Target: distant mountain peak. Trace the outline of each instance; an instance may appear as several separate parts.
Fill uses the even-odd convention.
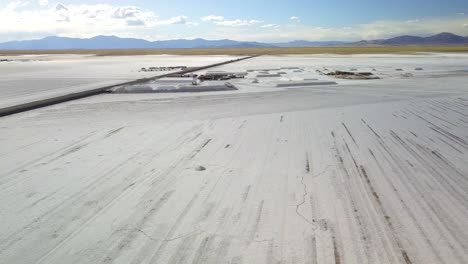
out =
[[[468,38],[456,35],[452,33],[447,32],[443,32],[438,34],[427,37],[414,36],[410,35],[405,35],[383,40],[379,40],[363,41],[353,43],[353,45],[393,45],[397,46],[408,45],[468,45]]]
[[[433,35],[433,37],[436,36],[454,36],[458,37],[458,35],[448,32],[444,32],[437,34]]]

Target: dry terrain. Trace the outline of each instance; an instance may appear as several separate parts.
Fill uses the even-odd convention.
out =
[[[117,49],[113,50],[30,50],[26,51],[22,50],[17,51],[13,50],[0,50],[0,56],[29,54],[33,55],[42,54],[95,54],[101,56],[123,56],[146,55],[160,55],[164,54],[179,55],[264,55],[321,54],[411,54],[425,52],[468,52],[468,46],[463,46],[369,46],[337,47],[310,47],[288,48],[240,48],[190,49],[135,49],[121,50]]]
[[[391,55],[349,56],[264,56],[220,67],[212,70],[286,71],[282,78],[264,78],[253,84],[254,71],[245,80],[231,81],[239,87],[238,91],[185,94],[105,94],[6,117],[0,119],[0,263],[249,263],[368,264],[385,263],[422,264],[439,263],[468,264],[468,85],[468,54]],[[317,74],[316,69],[351,69],[376,70],[379,80],[339,80]],[[337,81],[336,85],[277,88],[275,83],[310,79]]]

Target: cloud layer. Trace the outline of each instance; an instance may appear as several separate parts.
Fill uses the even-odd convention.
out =
[[[172,25],[183,25],[192,26],[197,24],[193,22],[189,22],[187,16],[182,15],[164,19],[160,19],[158,15],[152,11],[148,10],[144,10],[136,6],[114,6],[109,4],[79,5],[67,5],[60,3],[51,6],[47,0],[41,0],[37,3],[39,7],[34,9],[26,8],[32,4],[30,1],[25,1],[15,0],[10,2],[2,8],[0,6],[0,38],[28,36],[57,35],[80,37],[86,37],[107,34],[124,35],[128,32],[144,32],[161,26]]]
[[[274,21],[263,21],[257,18],[228,18],[219,14],[212,14],[196,18],[190,18],[182,14],[175,16],[162,18],[154,11],[145,9],[132,5],[123,6],[108,4],[83,4],[67,5],[60,3],[52,3],[47,0],[28,1],[24,0],[12,0],[0,5],[0,41],[37,38],[53,35],[76,37],[90,37],[98,35],[116,35],[122,37],[135,37],[153,40],[158,39],[189,38],[200,37],[204,38],[217,39],[227,38],[239,40],[264,41],[286,41],[299,39],[312,40],[346,40],[379,39],[408,34],[421,35],[428,35],[443,32],[451,32],[465,36],[468,36],[468,16],[461,12],[450,17],[416,18],[404,21],[395,21],[391,20],[375,21],[363,24],[338,27],[326,27],[307,24],[305,19],[294,15],[281,17]]]

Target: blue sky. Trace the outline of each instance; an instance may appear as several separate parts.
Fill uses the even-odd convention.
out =
[[[287,23],[290,16],[300,16],[304,23],[326,26],[349,26],[350,24],[365,23],[377,20],[408,20],[420,17],[451,16],[461,12],[468,12],[468,1],[456,0],[384,0],[359,0],[355,1],[345,0],[298,0],[294,1],[274,0],[228,1],[214,1],[204,0],[194,1],[175,0],[170,1],[133,1],[136,5],[157,11],[161,14],[172,16],[183,14],[192,17],[198,17],[213,13],[233,19],[240,18],[255,18],[267,21],[271,23]],[[125,4],[125,1],[115,1],[121,4]],[[110,3],[114,1],[106,1]]]
[[[382,1],[378,0],[303,0],[289,1],[271,0],[227,1],[201,0],[195,1],[171,0],[135,1],[119,0],[115,1],[65,0],[60,1],[46,0],[0,0],[0,41],[36,38],[53,35],[76,37],[91,37],[97,35],[115,35],[123,37],[134,37],[152,40],[201,37],[211,39],[230,39],[255,41],[286,41],[298,39],[313,40],[352,40],[384,38],[405,34],[427,35],[447,31],[468,36],[468,0],[405,0]]]

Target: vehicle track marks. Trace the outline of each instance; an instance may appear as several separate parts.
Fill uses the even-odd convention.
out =
[[[355,139],[349,130],[345,123],[342,123],[342,125],[345,129],[352,140],[357,146],[357,144]]]

